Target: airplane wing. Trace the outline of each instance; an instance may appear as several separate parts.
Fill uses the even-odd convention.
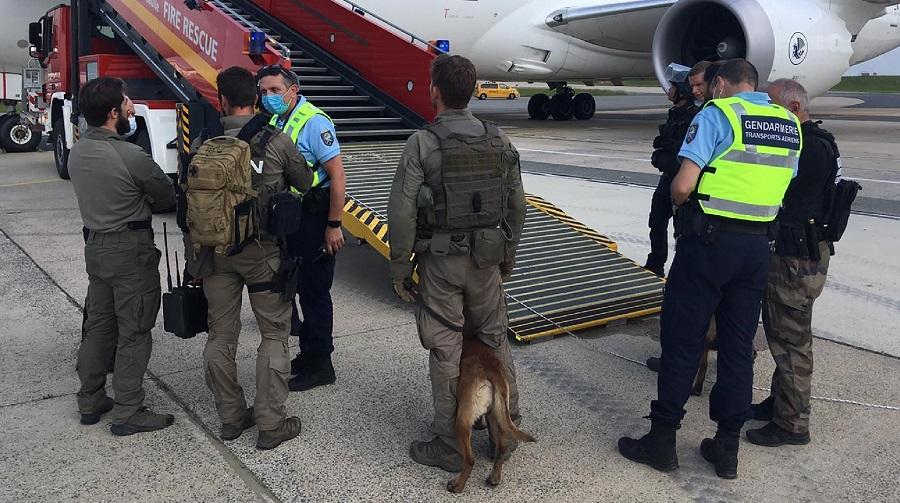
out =
[[[563,8],[551,13],[547,18],[546,23],[550,28],[583,41],[610,49],[638,52],[651,52],[653,35],[660,19],[666,10],[678,0],[631,0],[611,3]]]

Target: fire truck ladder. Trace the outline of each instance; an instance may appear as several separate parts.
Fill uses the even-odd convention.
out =
[[[212,0],[215,4],[227,12],[237,21],[250,29],[259,29],[287,49],[292,69],[299,77],[301,92],[312,102],[328,114],[334,121],[340,142],[383,140],[405,140],[413,131],[424,123],[423,119],[358,76],[353,69],[329,54],[250,1],[232,0]]]

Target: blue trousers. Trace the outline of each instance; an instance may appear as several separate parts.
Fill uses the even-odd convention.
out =
[[[676,252],[665,290],[661,316],[661,367],[658,377],[658,399],[651,402],[651,421],[679,428],[704,347],[705,336],[712,314],[716,316],[718,342],[717,381],[710,394],[710,418],[726,431],[739,431],[747,419],[751,418],[750,408],[752,397],[753,370],[752,351],[767,279],[768,263],[768,238],[764,236],[719,232],[713,243],[706,243],[698,236],[680,237],[676,245]]]
[[[333,305],[330,293],[335,271],[335,257],[322,253],[325,232],[327,225],[327,212],[308,212],[304,210],[299,231],[288,236],[288,249],[291,254],[300,256],[302,260],[298,289],[299,305],[304,322],[300,324],[297,303],[293,302],[292,315],[292,327],[301,327],[299,336],[301,352],[313,356],[327,356],[333,352]]]

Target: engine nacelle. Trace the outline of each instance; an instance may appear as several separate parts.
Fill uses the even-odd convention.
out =
[[[761,82],[785,78],[795,79],[803,84],[813,97],[823,94],[836,85],[849,67],[852,54],[851,36],[843,20],[813,0],[681,0],[668,10],[658,25],[653,42],[653,65],[657,77],[664,86],[669,87],[663,77],[666,67],[673,61],[689,67],[701,60],[715,60],[733,58],[746,58],[758,68]]]

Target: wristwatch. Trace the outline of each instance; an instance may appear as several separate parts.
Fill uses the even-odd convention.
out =
[[[328,220],[327,222],[327,226],[331,228],[340,228],[341,226],[341,221],[339,220]]]

